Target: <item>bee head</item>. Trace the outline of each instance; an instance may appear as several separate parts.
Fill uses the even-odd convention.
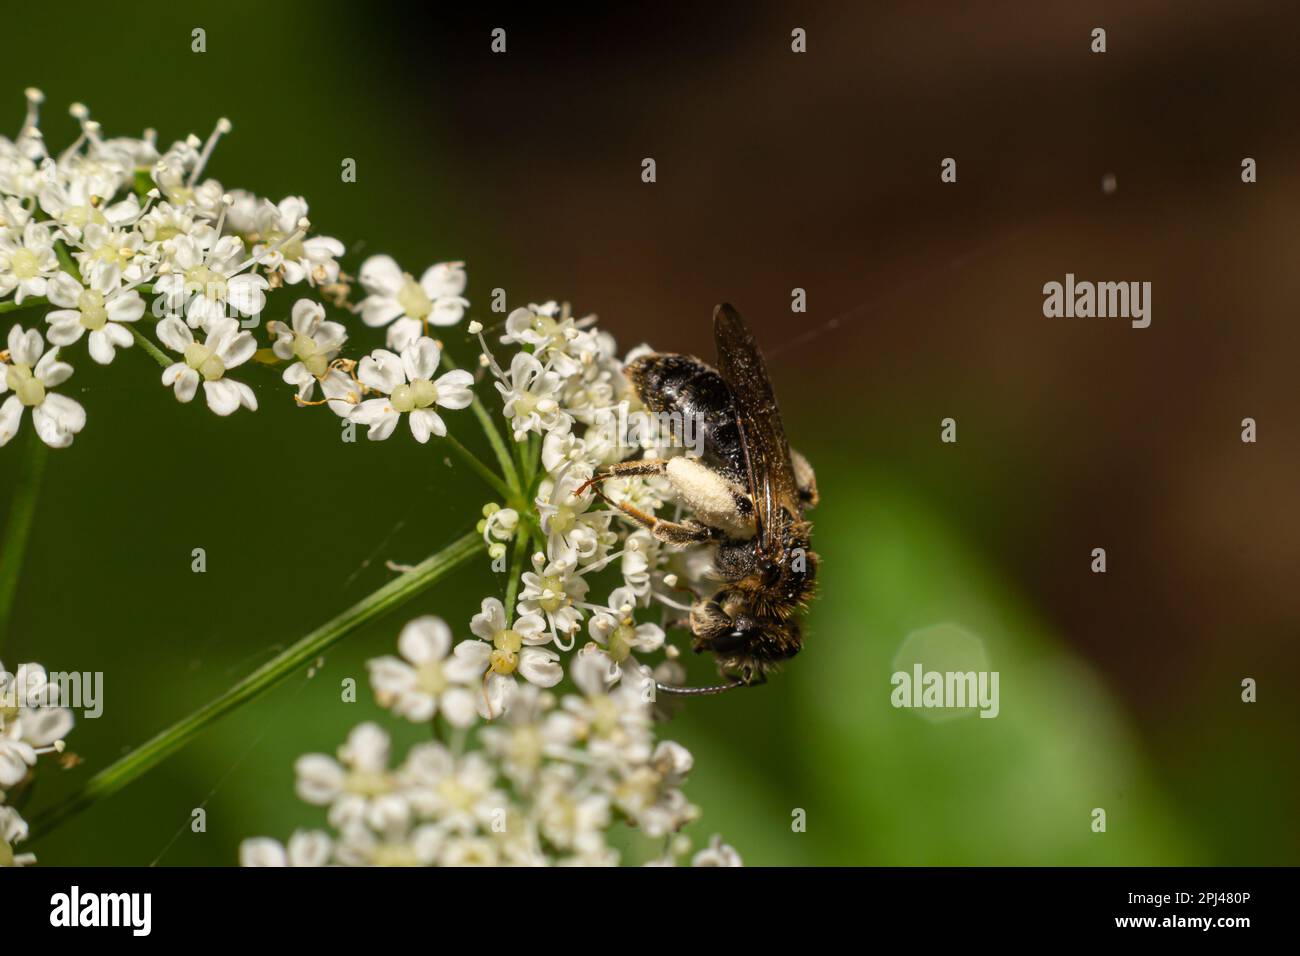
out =
[[[796,622],[754,614],[751,607],[732,601],[725,607],[715,604],[705,613],[693,616],[697,638],[694,649],[698,652],[709,651],[718,655],[720,662],[751,660],[775,661],[789,657],[798,651],[800,642],[798,626]]]

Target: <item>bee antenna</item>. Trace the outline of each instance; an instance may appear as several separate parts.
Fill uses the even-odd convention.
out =
[[[667,685],[656,682],[656,691],[662,693],[679,696],[705,696],[718,695],[737,688],[748,686],[745,682],[737,681],[725,684],[700,687],[686,687]]]

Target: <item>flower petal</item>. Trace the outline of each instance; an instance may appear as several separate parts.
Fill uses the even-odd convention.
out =
[[[440,618],[431,615],[427,615],[415,619],[406,624],[399,635],[398,647],[403,657],[416,664],[443,659],[447,654],[452,642],[452,633],[447,624]]]

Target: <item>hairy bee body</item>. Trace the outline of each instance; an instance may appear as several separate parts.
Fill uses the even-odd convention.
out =
[[[625,369],[632,387],[648,410],[691,418],[702,437],[700,458],[621,462],[592,479],[592,484],[616,475],[661,475],[669,481],[691,516],[677,523],[618,506],[664,541],[677,544],[708,543],[713,549],[712,575],[718,586],[714,594],[694,600],[689,615],[694,651],[715,653],[720,672],[733,683],[719,688],[661,688],[676,692],[707,692],[763,681],[774,666],[798,653],[803,644],[798,615],[813,593],[819,557],[809,549],[810,526],[802,511],[818,502],[815,478],[806,460],[789,448],[757,345],[738,315],[726,305],[714,310],[719,356],[718,370],[694,357],[668,353],[643,355]]]
[[[722,472],[729,479],[741,484],[745,477],[743,454],[732,392],[718,372],[694,357],[668,353],[657,353],[641,357],[628,365],[626,373],[636,393],[646,407],[656,413],[677,413],[695,422],[702,435],[701,463]]]

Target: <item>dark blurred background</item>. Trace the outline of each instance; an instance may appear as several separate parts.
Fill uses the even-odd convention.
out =
[[[235,125],[207,170],[230,188],[307,196],[316,228],[349,244],[348,268],[382,250],[413,272],[436,260],[466,260],[474,315],[485,320],[493,287],[514,305],[557,297],[596,315],[621,342],[712,355],[709,312],[719,300],[737,304],[764,344],[791,438],[817,466],[824,498],[813,539],[827,564],[805,654],[762,691],[693,705],[668,730],[698,756],[690,794],[706,811],[697,836],[721,831],[751,863],[1297,863],[1296,757],[1300,438],[1296,392],[1297,58],[1294,3],[994,3],[549,7],[539,13],[432,5],[423,19],[379,5],[225,4],[220,11],[12,10],[4,67],[13,135],[27,84],[47,92],[45,137],[59,147],[76,135],[65,104],[83,99],[111,135],[157,126],[164,144],[229,116]],[[91,419],[71,451],[52,453],[4,662],[107,672],[105,718],[81,722],[69,742],[86,763],[67,773],[44,771],[29,809],[40,807],[390,577],[384,560],[415,561],[473,525],[486,494],[435,446],[340,444],[333,419],[295,409],[271,375],[255,381],[264,411],[223,420],[172,400],[144,355],[124,354],[106,373],[82,359],[72,382]],[[463,633],[480,596],[501,589],[484,566],[347,640],[311,681],[301,677],[223,722],[162,768],[34,846],[47,863],[233,863],[238,839],[320,821],[292,797],[292,757],[333,747],[373,706],[338,704],[337,682],[392,646],[400,623],[417,612],[440,612]],[[1000,718],[933,723],[888,707],[889,673],[907,634],[948,621],[979,637],[1003,680]],[[1153,323],[1042,317],[1042,286],[1070,272],[1082,279],[1151,281]],[[0,496],[9,497],[20,441],[0,452]],[[206,800],[209,832],[191,834],[188,811]],[[207,548],[209,573],[190,574],[190,549]],[[445,337],[463,359],[474,353],[461,328]],[[942,158],[958,159],[958,183],[939,182]],[[1090,832],[1092,808],[1108,808],[1108,833]],[[808,314],[790,313],[792,288],[807,289]],[[957,419],[958,443],[938,441],[943,417]],[[490,53],[491,28],[507,30],[507,54]],[[341,158],[357,159],[357,183],[340,183]],[[1240,702],[1244,677],[1259,681],[1259,703]],[[1107,574],[1089,572],[1093,547],[1108,551]],[[1259,183],[1241,183],[1242,158],[1258,161]],[[1259,442],[1240,442],[1242,418],[1258,421]],[[209,52],[190,53],[190,30],[202,26]],[[792,28],[807,30],[807,54],[790,52]],[[1090,52],[1092,28],[1107,29],[1107,53]],[[808,832],[790,832],[792,809],[807,810]],[[657,183],[641,182],[642,158],[656,159]],[[466,415],[456,434],[476,442]]]

